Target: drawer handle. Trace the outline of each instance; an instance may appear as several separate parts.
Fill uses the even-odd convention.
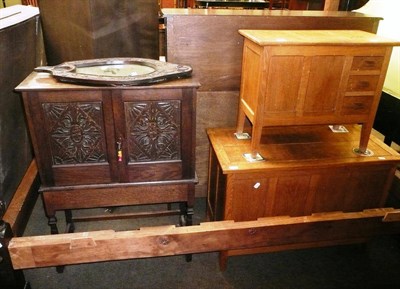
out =
[[[359,81],[356,86],[357,88],[362,89],[368,88],[370,85],[371,84],[367,81]]]
[[[356,110],[360,110],[365,108],[365,105],[362,103],[353,103],[352,108]]]
[[[362,66],[362,67],[371,68],[376,66],[376,62],[372,60],[365,60]]]
[[[253,189],[257,189],[262,185],[258,182],[256,182],[253,187],[255,188]]]

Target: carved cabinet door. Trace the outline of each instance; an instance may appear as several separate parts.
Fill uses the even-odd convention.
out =
[[[193,109],[193,88],[182,89],[162,88],[160,89],[135,89],[114,91],[113,100],[113,106],[115,117],[115,131],[116,143],[121,145],[121,157],[118,162],[121,182],[161,181],[194,178],[194,159],[193,130],[194,126]]]
[[[111,91],[68,91],[68,93],[60,91],[42,92],[25,94],[24,99],[32,138],[32,142],[35,147],[36,158],[40,168],[41,179],[44,186],[54,186],[108,183],[118,181],[115,152],[113,115],[112,110]]]
[[[150,87],[111,89],[58,90],[23,93],[24,100],[33,143],[43,185],[48,187],[55,186],[66,186],[176,180],[195,178],[195,141],[194,137],[195,125],[195,99],[196,87],[191,86],[175,87],[161,86],[156,88]]]

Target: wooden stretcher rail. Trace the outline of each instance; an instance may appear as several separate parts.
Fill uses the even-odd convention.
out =
[[[43,236],[20,237],[12,239],[9,245],[9,250],[14,269],[21,269],[117,260],[207,252],[236,249],[311,243],[316,244],[339,243],[344,240],[358,240],[381,234],[400,233],[400,210],[389,208],[383,208],[351,213],[336,212],[324,213],[301,217],[276,217],[262,218],[255,221],[242,222],[224,221],[203,223],[199,225],[184,227],[168,226],[141,228],[141,230],[117,232],[110,230]]]

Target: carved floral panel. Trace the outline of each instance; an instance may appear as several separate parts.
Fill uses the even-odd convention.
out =
[[[125,110],[129,151],[129,162],[160,161],[176,160],[181,158],[180,145],[180,125],[181,127],[180,108],[181,104],[179,100],[169,101],[152,101],[130,102],[125,103]]]
[[[52,159],[54,165],[106,162],[106,150],[104,140],[103,116],[101,102],[92,102],[88,103],[78,102],[71,102],[69,103],[46,103],[42,104],[48,133],[50,140]]]

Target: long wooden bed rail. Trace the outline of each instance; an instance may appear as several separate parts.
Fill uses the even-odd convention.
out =
[[[278,250],[313,247],[331,245],[362,241],[379,234],[400,234],[400,209],[382,208],[350,213],[337,212],[323,213],[300,217],[290,217],[286,216],[263,218],[256,221],[242,222],[225,221],[221,222],[206,222],[199,225],[187,227],[164,226],[143,228],[139,230],[118,232],[112,230],[54,235],[19,237],[27,221],[31,209],[37,197],[37,188],[39,184],[36,165],[33,160],[4,216],[4,220],[10,224],[14,235],[8,244],[8,250],[15,272],[19,273],[21,269],[116,260],[208,252],[226,250],[264,247],[274,251]]]
[[[379,234],[400,233],[400,210],[389,208],[383,208],[351,213],[336,212],[324,213],[301,217],[270,217],[247,222],[235,222],[231,221],[209,222],[194,226],[185,227],[167,226],[142,228],[138,230],[117,232],[111,230],[55,235],[23,237],[13,238],[9,244],[9,251],[14,269],[23,269],[116,260],[208,252],[234,249],[276,246],[298,245],[311,244],[316,246],[341,243],[345,240],[361,240]]]
[[[36,201],[38,197],[38,191],[40,184],[36,161],[33,159],[30,164],[21,182],[17,188],[9,205],[2,219],[9,224],[12,230],[14,236],[18,236],[22,235],[24,231]]]

